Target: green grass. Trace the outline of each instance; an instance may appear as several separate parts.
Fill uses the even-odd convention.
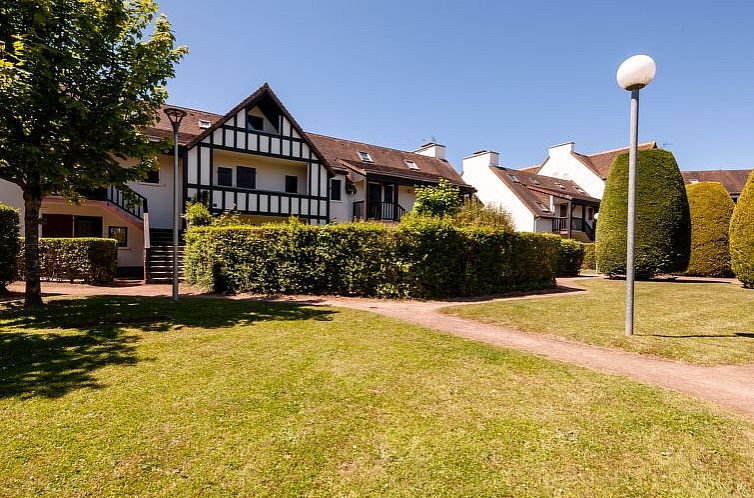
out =
[[[669,358],[702,365],[754,362],[754,291],[741,288],[739,284],[716,282],[697,283],[682,281],[662,281],[637,282],[636,293],[635,335],[629,339],[624,334],[625,300],[625,281],[592,278],[579,281],[578,285],[590,292],[538,299],[494,302],[482,304],[447,307],[442,312],[490,323],[513,327],[520,330],[558,336],[571,340]]]
[[[362,312],[304,306],[204,299],[186,300],[175,306],[167,300],[130,298],[55,300],[46,310],[31,313],[12,308],[0,314],[0,496],[523,496],[752,496],[754,490],[754,424],[688,397],[528,355],[456,338]]]

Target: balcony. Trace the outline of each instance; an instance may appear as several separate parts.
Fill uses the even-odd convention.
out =
[[[405,209],[397,203],[383,202],[375,203],[371,203],[365,208],[365,201],[357,201],[353,203],[353,218],[356,220],[367,220],[390,221],[400,221],[405,214]]]
[[[590,240],[595,240],[596,221],[590,223],[586,220],[581,218],[572,217],[570,224],[571,231],[579,231],[585,233]],[[568,217],[558,217],[552,219],[552,232],[557,233],[568,232]]]

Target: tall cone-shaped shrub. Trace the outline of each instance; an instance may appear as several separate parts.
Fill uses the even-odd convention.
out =
[[[684,272],[689,262],[691,233],[689,208],[684,183],[676,161],[671,152],[660,149],[639,151],[637,158],[635,269],[637,279],[648,279],[658,274]],[[626,271],[626,241],[628,174],[628,155],[624,154],[617,157],[609,173],[600,209],[596,238],[596,257],[598,270],[608,275],[624,275]]]
[[[725,277],[731,275],[729,238],[729,228],[731,218],[735,205],[726,189],[718,182],[701,182],[686,186],[687,195],[691,219],[691,254],[687,274],[696,276]]]
[[[754,171],[749,177],[736,205],[731,219],[730,230],[730,251],[732,271],[746,288],[754,288]]]

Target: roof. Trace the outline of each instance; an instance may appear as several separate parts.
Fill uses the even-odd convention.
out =
[[[164,114],[164,110],[168,108],[175,108],[183,110],[187,112],[187,114],[180,123],[178,141],[180,145],[186,145],[205,130],[199,126],[199,121],[207,121],[212,125],[222,117],[221,115],[189,108],[164,104],[161,108],[158,114],[158,120],[155,125],[146,129],[147,137],[159,139],[172,138],[173,131],[172,125]]]
[[[490,168],[528,208],[536,217],[551,218],[557,216],[550,209],[550,196],[571,200],[578,200],[593,204],[599,204],[599,199],[591,197],[575,182],[537,174],[515,169],[494,166]]]
[[[720,182],[728,192],[736,195],[741,193],[752,170],[745,169],[740,171],[739,169],[727,170],[717,169],[719,170],[681,171],[685,183],[689,185],[692,181],[705,182]]]
[[[618,155],[628,153],[628,147],[615,149],[589,154],[583,154],[576,152],[571,152],[571,155],[602,179],[605,180],[615,159]],[[657,149],[657,142],[653,141],[637,145],[639,151]],[[538,173],[547,161],[546,158],[540,165],[519,169],[522,171],[534,173]]]
[[[454,185],[469,187],[450,163],[445,160],[410,152],[344,139],[337,138],[311,133],[306,134],[321,153],[333,164],[343,166],[364,176],[369,173],[386,175],[411,180],[437,183],[441,179],[445,179]],[[359,152],[368,152],[374,162],[365,162],[360,159]],[[417,165],[418,170],[410,169],[405,161],[412,161]]]

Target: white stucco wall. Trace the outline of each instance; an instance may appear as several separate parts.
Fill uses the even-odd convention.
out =
[[[604,186],[605,182],[597,175],[572,155],[574,143],[569,142],[568,143],[550,147],[548,151],[548,159],[539,171],[538,174],[551,177],[574,181],[589,195],[596,198],[601,199],[604,191]]]
[[[147,198],[148,202],[149,218],[151,228],[172,228],[173,176],[173,157],[166,155],[160,155],[159,160],[159,183],[155,184],[140,182],[129,182],[129,185],[134,191]],[[183,173],[182,163],[179,163],[179,188],[178,193],[180,199],[183,194]],[[179,206],[184,204],[181,198]]]
[[[336,180],[340,180],[341,188],[341,200],[339,201],[330,199],[330,218],[331,222],[340,223],[345,223],[351,221],[352,215],[351,196],[346,193],[346,175],[338,174],[332,178]]]
[[[0,203],[18,209],[20,218],[19,220],[21,232],[23,234],[24,226],[24,206],[22,190],[16,185],[5,180],[0,180]]]
[[[213,183],[217,186],[217,168],[226,167],[233,169],[233,186],[237,186],[236,166],[256,168],[256,190],[263,190],[281,192],[285,192],[285,176],[289,175],[298,177],[298,194],[308,194],[307,173],[307,167],[306,163],[226,151],[216,150],[213,157],[214,175]]]

